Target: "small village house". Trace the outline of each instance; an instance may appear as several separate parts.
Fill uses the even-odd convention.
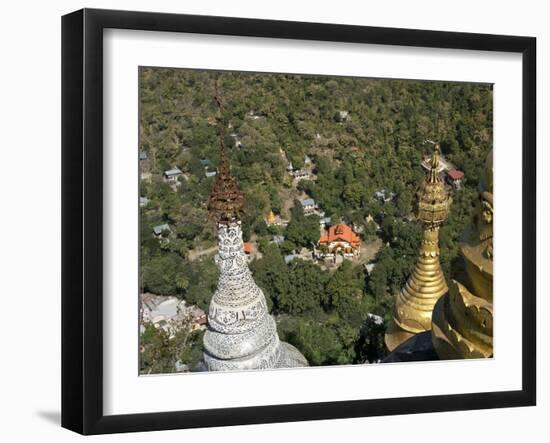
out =
[[[164,180],[169,183],[174,183],[178,182],[179,177],[182,175],[182,171],[176,167],[176,168],[171,169],[164,172]]]
[[[192,308],[191,312],[192,328],[193,330],[202,329],[206,327],[207,321],[207,315],[204,310],[196,306]]]
[[[320,226],[323,228],[327,229],[331,224],[331,217],[321,217],[320,220]]]
[[[284,243],[285,239],[286,238],[282,235],[274,235],[272,238],[272,239],[271,243],[279,245],[283,243]]]
[[[289,254],[285,256],[284,255],[284,260],[286,264],[290,264],[297,256],[296,254]]]
[[[243,249],[244,253],[248,256],[252,254],[252,247],[251,243],[247,242],[243,242]]]
[[[140,195],[139,202],[140,207],[145,207],[150,201],[147,197],[141,196]]]
[[[315,203],[314,199],[311,198],[301,199],[300,202],[305,216],[306,215],[310,215],[315,213],[318,208],[317,204]]]
[[[153,227],[153,232],[154,236],[159,237],[161,237],[163,234],[171,231],[169,225],[167,224],[163,224]]]
[[[253,255],[253,249],[251,243],[247,242],[243,242],[243,250],[246,257],[249,262],[254,258]]]
[[[287,165],[287,170],[292,177],[297,181],[304,180],[310,180],[313,175],[311,171],[313,163],[311,158],[308,155],[304,155],[304,166],[301,168],[295,168],[290,160]]]
[[[303,168],[291,172],[291,174],[294,178],[294,179],[298,181],[303,180],[308,180],[312,177],[310,173],[307,169]]]
[[[342,122],[349,121],[351,118],[349,111],[345,110],[339,110],[336,115],[336,119],[338,122]]]
[[[245,118],[248,118],[253,120],[257,120],[265,117],[264,115],[256,112],[252,110],[251,110],[246,113]]]
[[[375,192],[375,198],[380,201],[380,202],[385,203],[392,201],[396,194],[386,189],[382,189],[380,190]]]
[[[456,169],[449,169],[451,170],[447,171],[446,179],[449,184],[454,187],[454,189],[458,190],[460,189],[462,180],[464,176],[464,172],[461,171]]]

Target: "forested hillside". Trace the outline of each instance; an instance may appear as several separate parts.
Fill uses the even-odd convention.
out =
[[[232,170],[247,198],[247,214],[243,221],[245,239],[254,245],[253,259],[250,266],[277,319],[280,337],[296,345],[312,365],[357,363],[382,358],[384,325],[375,324],[370,313],[389,320],[394,296],[405,281],[415,261],[421,234],[420,227],[411,216],[412,198],[420,180],[426,175],[420,161],[432,150],[426,139],[440,141],[443,156],[465,174],[460,190],[453,191],[450,217],[441,229],[441,261],[447,279],[456,272],[459,237],[477,201],[477,184],[486,156],[492,145],[492,86],[479,84],[203,71],[159,68],[140,68],[140,149],[146,158],[141,161],[140,195],[148,199],[141,209],[141,291],[165,295],[173,295],[206,309],[216,285],[215,248],[215,226],[208,221],[206,203],[216,171],[218,142],[214,82],[219,78],[219,88],[225,107],[225,139]],[[297,198],[312,197],[330,220],[355,226],[365,244],[381,239],[370,274],[362,263],[346,261],[336,269],[328,271],[314,261],[283,259],[318,241],[319,217],[304,215]],[[311,161],[312,179],[296,181],[289,173],[289,162],[296,171]],[[163,180],[164,171],[176,168],[183,173],[176,186]],[[282,226],[267,225],[265,218],[270,211],[289,222]],[[381,189],[393,194],[392,201],[382,202],[374,194]],[[153,227],[166,224],[170,230],[160,238],[153,234]],[[273,243],[273,235],[284,237],[284,242]],[[164,356],[175,361],[182,356]]]

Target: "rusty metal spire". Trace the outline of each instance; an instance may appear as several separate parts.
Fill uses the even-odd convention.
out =
[[[244,214],[245,198],[244,194],[239,188],[236,179],[230,173],[230,167],[226,155],[224,139],[224,110],[222,101],[218,91],[218,83],[216,80],[215,87],[215,94],[214,99],[218,108],[219,155],[219,161],[216,178],[208,201],[208,208],[211,218],[215,219],[217,223],[226,224],[240,220]]]

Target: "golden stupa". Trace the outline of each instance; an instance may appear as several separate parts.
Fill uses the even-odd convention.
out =
[[[267,216],[266,220],[268,225],[271,225],[276,224],[277,220],[276,216],[273,211],[271,209]]]
[[[434,308],[432,330],[432,341],[438,356],[442,359],[487,358],[493,356],[493,226],[493,170],[491,149],[487,157],[485,173],[480,183],[478,208],[473,223],[465,232],[461,246],[461,252],[465,267],[465,275],[459,276],[451,281],[449,293],[440,299]]]
[[[385,341],[387,348],[391,351],[414,335],[431,329],[432,311],[438,299],[447,292],[448,288],[441,267],[439,259],[439,228],[446,219],[448,215],[451,199],[440,176],[439,169],[440,150],[439,145],[435,143],[430,168],[426,178],[416,192],[414,210],[415,216],[423,224],[423,237],[420,248],[418,260],[406,283],[397,296],[392,320],[385,335]]]

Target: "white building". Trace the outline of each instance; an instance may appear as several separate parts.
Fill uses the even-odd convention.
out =
[[[307,215],[313,214],[318,208],[317,204],[315,203],[314,199],[311,198],[301,199],[300,201],[304,214]]]
[[[341,110],[337,112],[336,116],[336,120],[339,122],[349,121],[351,118],[349,111],[345,110]]]
[[[396,194],[386,189],[381,189],[383,190],[377,191],[375,193],[375,198],[382,202],[382,203],[386,203],[392,201]]]
[[[153,228],[153,233],[156,237],[160,237],[163,233],[171,231],[169,225],[167,224],[160,224],[162,225],[158,225]]]

